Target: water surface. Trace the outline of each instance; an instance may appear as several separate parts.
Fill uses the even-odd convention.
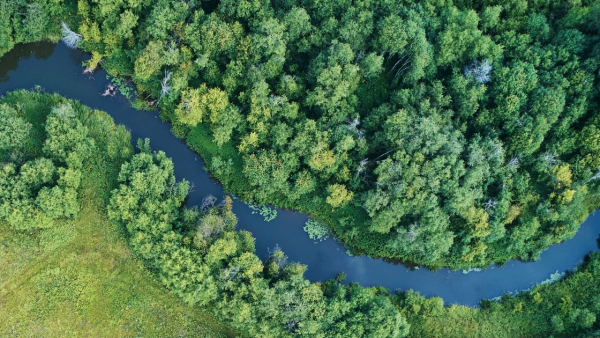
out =
[[[599,249],[596,240],[600,231],[600,216],[592,215],[584,222],[574,238],[561,244],[552,246],[542,254],[540,260],[528,263],[509,261],[504,267],[491,267],[482,271],[465,274],[461,271],[441,269],[434,272],[424,269],[411,270],[405,267],[366,257],[352,257],[346,254],[346,249],[331,239],[315,244],[302,229],[307,218],[304,214],[286,210],[279,210],[277,219],[266,223],[260,215],[255,214],[243,203],[234,201],[234,211],[239,219],[239,228],[251,231],[256,239],[257,254],[262,258],[266,257],[269,249],[279,245],[289,257],[288,261],[295,261],[308,265],[306,277],[312,281],[320,281],[333,278],[341,271],[347,273],[347,282],[357,282],[364,286],[383,286],[390,289],[413,289],[426,296],[441,296],[447,304],[452,303],[474,306],[482,299],[489,299],[510,292],[527,289],[549,278],[552,273],[573,269],[588,252]],[[105,72],[100,71],[90,75],[83,75],[82,62],[89,57],[80,51],[68,49],[63,44],[37,43],[17,46],[0,60],[0,94],[17,89],[31,89],[38,85],[48,92],[55,92],[68,98],[77,99],[87,106],[105,111],[113,117],[116,123],[123,124],[131,133],[133,140],[149,137],[153,150],[163,150],[174,161],[176,179],[186,179],[194,183],[195,189],[189,195],[188,206],[200,204],[203,198],[209,194],[221,199],[225,194],[222,187],[210,179],[201,158],[170,133],[170,125],[161,122],[157,112],[138,111],[132,108],[123,97],[104,97],[100,95],[108,83]]]

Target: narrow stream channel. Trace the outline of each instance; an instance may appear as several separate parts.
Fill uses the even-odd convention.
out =
[[[596,240],[600,231],[600,217],[596,212],[584,222],[574,238],[564,243],[552,246],[542,254],[540,261],[528,263],[509,261],[504,267],[491,267],[482,271],[467,273],[443,269],[433,272],[426,269],[411,270],[401,265],[395,265],[367,257],[353,257],[346,254],[346,249],[332,239],[315,244],[302,229],[308,216],[292,211],[278,210],[278,218],[266,223],[260,215],[252,214],[250,208],[239,201],[235,201],[234,210],[239,219],[238,227],[252,232],[256,240],[257,255],[264,259],[269,249],[279,245],[288,256],[288,261],[295,261],[308,265],[306,277],[314,282],[333,278],[341,271],[347,273],[347,282],[357,282],[364,286],[383,286],[390,289],[413,289],[425,296],[441,296],[447,304],[458,304],[476,306],[481,299],[490,299],[504,293],[527,289],[549,278],[552,273],[573,269],[588,252],[599,249]],[[136,111],[123,97],[101,97],[108,82],[105,72],[99,71],[91,75],[82,75],[82,61],[89,58],[84,52],[67,49],[63,44],[37,43],[17,46],[0,59],[0,95],[16,89],[32,89],[39,84],[46,92],[55,93],[80,101],[87,106],[105,111],[113,117],[116,123],[125,125],[134,140],[138,138],[150,138],[153,150],[163,150],[173,160],[177,179],[184,178],[195,184],[195,190],[189,194],[188,205],[200,204],[203,198],[209,194],[221,199],[225,194],[222,187],[210,179],[201,158],[170,133],[170,125],[161,122],[157,112]]]

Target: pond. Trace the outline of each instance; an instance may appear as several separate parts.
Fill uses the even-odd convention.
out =
[[[400,289],[412,289],[426,296],[441,296],[447,304],[458,304],[476,306],[481,299],[490,299],[504,293],[527,289],[549,278],[551,274],[571,269],[580,263],[587,253],[598,248],[596,240],[600,231],[600,216],[596,214],[590,216],[582,225],[575,237],[561,244],[555,245],[542,253],[540,260],[533,262],[510,261],[502,267],[491,267],[482,271],[466,273],[442,269],[433,272],[423,268],[414,270],[368,257],[353,257],[348,255],[345,248],[331,238],[315,244],[302,229],[308,216],[292,211],[279,209],[277,219],[266,223],[261,215],[252,214],[251,208],[236,199],[233,210],[239,217],[239,228],[251,231],[256,239],[257,254],[263,259],[277,244],[286,254],[289,260],[309,265],[305,276],[313,282],[334,278],[341,270],[347,274],[347,282],[357,282],[364,286],[383,286],[391,290]],[[55,92],[66,97],[78,100],[87,106],[108,112],[117,123],[125,125],[134,140],[138,138],[150,138],[153,150],[163,150],[174,161],[176,178],[191,181],[196,188],[189,194],[188,205],[199,205],[204,197],[210,194],[220,199],[225,195],[223,188],[211,179],[205,170],[203,161],[180,140],[171,134],[169,125],[162,122],[158,117],[158,112],[139,111],[131,108],[126,99],[120,96],[110,97],[101,96],[109,82],[104,71],[84,75],[82,64],[89,56],[80,51],[68,49],[63,44],[37,43],[17,46],[0,59],[0,94],[17,89],[33,89],[37,84],[48,92]]]

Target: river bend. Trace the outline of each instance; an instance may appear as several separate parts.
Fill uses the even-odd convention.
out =
[[[600,231],[600,216],[595,213],[584,222],[575,236],[564,243],[552,246],[541,254],[540,260],[532,262],[509,261],[504,267],[491,267],[482,271],[467,273],[442,269],[433,272],[426,269],[411,270],[401,265],[395,265],[365,256],[353,257],[346,254],[346,249],[331,238],[315,244],[302,229],[308,217],[300,213],[286,210],[278,210],[278,218],[266,223],[260,215],[251,213],[251,209],[239,201],[234,201],[234,210],[239,220],[239,228],[251,231],[256,239],[257,254],[264,259],[269,249],[279,245],[288,256],[288,261],[296,261],[309,266],[305,276],[313,282],[334,278],[341,271],[347,273],[347,282],[357,282],[364,286],[383,286],[390,289],[415,290],[426,296],[441,296],[447,304],[458,304],[476,306],[481,299],[490,299],[504,293],[527,289],[549,278],[551,274],[574,268],[588,252],[599,249],[596,240]],[[133,139],[150,137],[152,149],[164,151],[174,161],[176,179],[187,179],[197,187],[189,195],[188,205],[200,204],[203,198],[210,194],[220,199],[224,194],[223,188],[212,180],[204,169],[204,161],[180,140],[171,134],[169,125],[161,122],[157,112],[140,111],[133,109],[123,97],[101,97],[108,82],[104,70],[90,75],[82,75],[82,62],[89,57],[81,51],[68,49],[63,44],[37,43],[17,46],[0,59],[0,94],[17,89],[31,89],[38,85],[48,92],[55,92],[68,98],[75,99],[90,107],[105,111],[113,117],[116,123],[124,125],[131,133]]]

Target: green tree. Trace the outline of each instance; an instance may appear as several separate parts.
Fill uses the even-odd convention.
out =
[[[160,41],[150,41],[147,45],[141,52],[139,56],[135,61],[134,66],[134,74],[138,79],[143,80],[147,80],[154,75],[160,70],[164,63],[163,59],[164,49],[164,44]]]
[[[0,155],[3,157],[16,152],[23,151],[28,140],[32,125],[24,120],[23,118],[18,117],[17,111],[6,104],[0,104]]]
[[[336,184],[328,186],[327,190],[329,194],[326,199],[327,203],[331,205],[334,209],[344,205],[350,201],[353,197],[353,192],[347,190],[345,186],[340,184]]]

